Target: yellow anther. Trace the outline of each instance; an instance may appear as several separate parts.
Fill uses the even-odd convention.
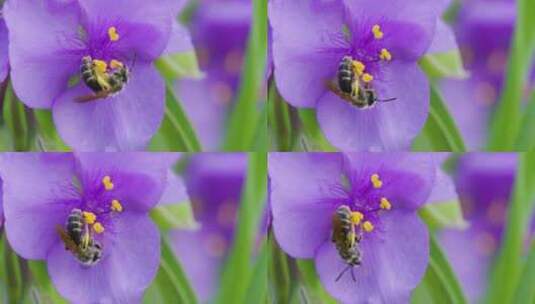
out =
[[[371,82],[374,79],[372,75],[368,73],[364,73],[362,76],[362,80],[367,83]]]
[[[392,60],[392,56],[390,52],[385,48],[384,47],[381,51],[380,55],[380,59],[386,61],[390,61]]]
[[[107,191],[113,190],[114,186],[114,185],[111,180],[111,177],[109,176],[104,176],[102,180],[102,182],[106,190],[109,190]]]
[[[85,222],[90,225],[94,224],[97,218],[95,214],[91,212],[87,212],[85,211],[81,214],[83,214]]]
[[[382,182],[378,174],[372,174],[370,178],[370,180],[372,183],[374,188],[378,189],[382,187]]]
[[[362,75],[364,72],[366,67],[365,66],[362,62],[355,60],[352,63],[354,72],[359,76],[363,76]]]
[[[125,65],[121,62],[117,60],[113,59],[110,63],[110,67],[113,69],[123,68],[124,66]]]
[[[382,199],[381,197],[380,204],[380,208],[386,210],[390,210],[392,206],[391,205],[391,204],[388,199],[383,197]]]
[[[381,31],[381,27],[377,24],[372,27],[372,32],[376,40],[377,39],[382,39],[384,35],[385,34]]]
[[[95,66],[95,70],[99,73],[105,73],[107,70],[107,63],[104,61],[95,59],[94,61],[93,59],[93,63]]]
[[[362,228],[363,228],[365,232],[369,232],[373,231],[374,227],[372,223],[370,221],[366,221],[362,224]]]
[[[113,27],[108,28],[108,34],[110,41],[114,42],[119,40],[120,36],[117,31],[116,27],[112,26]]]
[[[115,199],[113,200],[112,201],[111,206],[111,210],[117,212],[122,212],[123,208],[120,202],[118,201],[120,200]]]
[[[98,222],[96,222],[93,226],[94,231],[99,234],[103,233],[105,229],[104,228],[102,224]]]
[[[351,220],[353,224],[358,225],[359,225],[362,220],[364,217],[364,216],[361,212],[355,211],[356,212],[351,212]]]

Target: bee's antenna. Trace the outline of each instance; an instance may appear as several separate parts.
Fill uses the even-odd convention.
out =
[[[388,98],[390,99],[386,99],[380,100],[379,99],[376,101],[381,102],[389,102],[397,100],[397,98]]]
[[[335,280],[335,282],[339,281],[345,272],[348,272],[346,271],[353,268],[353,266],[352,265],[348,265],[337,277]],[[351,271],[353,279],[355,282],[355,278],[353,272],[354,271]]]

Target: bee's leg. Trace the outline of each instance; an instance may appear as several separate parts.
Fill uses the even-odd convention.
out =
[[[356,280],[354,272],[354,267],[351,267],[351,272],[350,270],[353,282],[356,282]]]
[[[339,281],[345,272],[351,268],[353,267],[350,265],[348,265],[337,277],[335,280],[335,282]]]

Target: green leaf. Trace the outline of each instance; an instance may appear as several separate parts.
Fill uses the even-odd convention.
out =
[[[513,299],[514,293],[519,283],[520,277],[525,263],[522,259],[524,240],[528,230],[529,222],[532,217],[535,204],[535,152],[519,154],[519,161],[512,199],[508,207],[506,225],[501,246],[493,267],[486,296],[487,303],[510,303]]]
[[[443,78],[445,77],[457,79],[464,79],[468,77],[468,73],[463,66],[461,55],[458,49],[450,52],[426,55],[420,62],[420,65],[424,71],[429,77],[434,78]]]
[[[535,134],[535,90],[533,90],[531,94],[530,100],[524,114],[523,119],[522,126],[517,142],[516,146],[518,151],[526,151],[535,150],[535,136],[532,135]]]
[[[413,141],[413,149],[419,151],[439,151],[462,152],[466,150],[463,139],[459,130],[449,112],[440,94],[433,83],[430,90],[431,94],[431,102],[428,120],[425,125],[420,135]]]
[[[428,268],[420,285],[413,291],[411,303],[415,304],[419,303],[426,304],[446,303],[463,304],[467,302],[460,284],[446,257],[438,243],[435,236],[431,234],[430,237],[430,258]]]
[[[164,231],[172,229],[180,229],[195,230],[200,227],[198,222],[196,222],[190,202],[183,202],[181,203],[159,206],[152,209],[150,214],[152,219],[157,224],[160,229]]]
[[[523,273],[520,280],[519,286],[516,291],[515,295],[515,299],[514,303],[535,303],[535,288],[533,288],[535,285],[535,241],[532,241],[531,247]]]
[[[251,270],[251,257],[254,251],[257,236],[259,228],[260,219],[265,207],[267,186],[267,155],[264,153],[249,153],[247,176],[241,197],[234,237],[234,242],[230,251],[225,265],[223,269],[220,287],[216,303],[242,303],[245,299],[248,284],[253,274]]]
[[[276,88],[274,81],[272,81],[269,89],[268,96],[269,118],[270,141],[272,142],[271,146],[273,146],[275,151],[291,151],[296,137],[296,132],[293,132],[294,128],[291,121],[291,108],[287,103],[283,101]]]
[[[162,253],[159,270],[155,279],[151,286],[146,291],[143,302],[146,303],[181,303],[196,304],[197,302],[196,296],[180,263],[172,251],[171,245],[167,236],[162,236]]]
[[[203,77],[203,73],[200,71],[195,51],[190,51],[188,52],[178,53],[159,58],[155,63],[156,67],[164,78],[168,81],[172,81],[178,78],[189,78],[200,79]]]
[[[513,150],[518,136],[522,119],[521,114],[521,105],[523,97],[523,89],[530,70],[535,48],[535,20],[530,13],[535,11],[535,2],[531,0],[518,0],[517,7],[516,29],[513,38],[512,47],[509,56],[507,70],[504,87],[501,98],[496,111],[491,122],[490,135],[488,149],[494,151],[509,151]]]
[[[43,151],[70,151],[69,147],[62,141],[57,132],[53,120],[52,113],[48,110],[44,110],[34,109],[33,113],[38,126],[37,130],[39,137],[40,142],[39,143]]]
[[[23,299],[24,295],[25,281],[24,283],[23,274],[21,268],[21,261],[16,254],[11,248],[6,238],[3,238],[3,256],[1,257],[1,262],[3,263],[2,268],[4,268],[2,281],[6,283],[6,288],[5,292],[6,303],[21,303]]]
[[[318,151],[331,152],[338,151],[335,147],[330,144],[323,134],[321,130],[318,122],[316,116],[316,112],[311,109],[299,109],[298,112],[301,124],[302,129],[305,137],[307,139],[304,144],[305,145],[304,150],[307,151]]]
[[[306,260],[298,259],[296,262],[302,284],[305,291],[308,299],[310,303],[336,304],[338,302],[332,297],[331,297],[323,287],[316,272],[315,266],[313,260]]]
[[[267,265],[268,261],[269,249],[266,242],[263,241],[258,254],[253,271],[252,277],[249,284],[245,298],[243,304],[252,303],[267,303]]]
[[[13,91],[11,84],[9,84],[6,91],[4,102],[4,107],[3,112],[4,116],[4,120],[9,131],[10,136],[13,140],[14,147],[12,148],[16,151],[25,151],[29,150],[30,144],[30,130],[28,120],[28,118],[24,104],[18,100]]]
[[[32,280],[34,284],[37,288],[39,292],[39,296],[48,300],[44,303],[57,303],[59,304],[68,303],[57,291],[51,281],[48,274],[46,263],[42,261],[28,261],[28,266],[32,275]]]
[[[274,238],[272,233],[270,233],[268,239],[269,239],[270,255],[268,263],[268,284],[270,292],[269,297],[270,303],[290,303],[292,296],[295,292],[296,287],[296,278],[292,277],[292,273],[290,270],[290,259],[280,248]]]
[[[462,212],[459,201],[455,200],[451,201],[429,204],[427,204],[418,211],[420,215],[431,229],[453,228],[456,229],[464,229],[468,227],[468,223],[464,220]]]
[[[266,63],[267,47],[267,0],[253,1],[253,20],[246,52],[244,65],[241,78],[240,88],[234,108],[230,115],[224,147],[224,151],[250,151],[254,143],[255,132],[257,124],[264,120],[259,117],[258,102],[263,94],[262,89],[265,84],[264,77]]]
[[[202,149],[199,141],[191,124],[178,99],[174,92],[171,83],[166,83],[166,104],[164,120],[160,129],[153,139],[150,148],[156,150],[167,150],[187,152],[200,152]],[[165,144],[167,149],[159,149],[161,148],[158,144]]]

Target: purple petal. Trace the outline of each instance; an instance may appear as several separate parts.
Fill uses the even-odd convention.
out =
[[[436,166],[431,153],[347,153],[346,157],[352,170],[358,172],[364,169],[368,172],[373,172],[378,174],[383,182],[382,192],[392,203],[393,208],[400,207],[404,209],[413,210],[417,209],[427,201],[432,190],[435,180]]]
[[[429,107],[429,94],[428,81],[424,74],[417,65],[398,62],[393,62],[384,66],[382,78],[374,83],[380,99],[397,98],[396,100],[386,103],[379,102],[374,108],[361,110],[351,105],[332,93],[325,94],[318,103],[317,115],[322,130],[329,141],[337,147],[345,151],[370,150],[391,150],[408,149],[410,143],[419,132],[427,119]]]
[[[176,160],[176,154],[170,153],[138,153],[134,152],[128,153],[124,152],[122,153],[81,153],[77,154],[78,162],[78,171],[83,180],[84,188],[93,189],[101,185],[102,178],[107,175],[110,176],[114,184],[113,195],[124,204],[125,209],[134,210],[142,212],[146,212],[161,200],[167,183],[167,174],[169,169]],[[101,178],[94,180],[95,175]]]
[[[311,154],[289,153],[271,153],[269,157],[270,199],[273,217],[273,228],[278,242],[285,251],[294,257],[309,258],[313,256],[315,249],[329,236],[331,215],[336,206],[321,202],[324,198],[332,196],[330,186],[340,180],[342,161],[340,154],[317,153]]]
[[[331,78],[335,74],[339,62],[345,52],[345,44],[334,38],[342,35],[343,7],[337,1],[327,4],[312,3],[306,0],[288,1],[275,0],[269,3],[269,16],[273,34],[272,39],[275,79],[281,95],[291,104],[298,107],[314,107],[319,97],[326,91],[325,81]]]
[[[4,81],[7,76],[8,72],[9,65],[8,58],[8,34],[6,25],[4,20],[0,15],[0,83]]]
[[[10,244],[19,255],[27,259],[44,259],[48,250],[58,239],[55,225],[63,225],[70,210],[67,206],[76,200],[71,184],[71,180],[74,175],[74,160],[71,154],[51,154],[29,153],[22,154],[6,153],[0,159],[0,170],[3,182],[5,225],[6,231]]]
[[[443,153],[437,152],[432,154],[435,161],[436,169],[435,179],[432,191],[427,201],[430,203],[444,202],[458,199],[458,197],[453,178],[442,169],[441,167],[444,161],[449,157],[450,153]]]
[[[80,68],[80,56],[76,53],[76,48],[81,48],[80,44],[75,44],[78,40],[78,7],[75,2],[69,3],[61,3],[50,1],[19,0],[6,2],[3,13],[9,30],[9,51],[12,83],[17,96],[26,104],[31,107],[42,108],[48,108],[52,106],[53,101],[67,86],[69,78]]]
[[[442,20],[440,18],[437,22],[435,34],[432,42],[427,52],[430,53],[442,53],[450,51],[456,50],[458,47],[455,36],[451,27]]]
[[[432,0],[383,0],[379,1],[375,0],[344,0],[354,21],[357,22],[363,18],[370,20],[385,20],[385,42],[388,41],[387,37],[389,32],[396,36],[397,45],[402,46],[405,59],[416,59],[422,56],[429,47],[433,38],[435,30],[436,21],[440,14],[443,6],[440,1]],[[410,41],[415,44],[407,43]]]
[[[121,303],[129,303],[133,299],[138,298],[143,291],[155,277],[160,258],[160,243],[158,229],[147,216],[126,212],[114,219],[114,231],[113,240],[103,241],[104,258],[93,267],[84,267],[67,251],[59,240],[48,255],[48,269],[51,279],[61,295],[73,302],[84,303],[108,302]]]
[[[336,278],[347,265],[341,259],[332,243],[325,243],[316,254],[316,267],[321,281],[329,293],[344,303],[407,303],[412,289],[416,287],[423,277],[428,263],[429,255],[428,235],[426,226],[420,220],[415,213],[395,211],[382,215],[385,232],[376,237],[365,238],[361,241],[362,259],[362,265],[353,269],[357,281],[353,281],[349,272],[344,275],[339,281],[335,282]]]
[[[165,90],[163,81],[152,65],[138,63],[131,72],[130,80],[124,89],[116,95],[105,99],[82,103],[74,101],[80,97],[87,96],[92,94],[89,89],[82,85],[70,89],[59,97],[53,107],[53,113],[58,131],[63,139],[76,150],[87,151],[132,150],[138,150],[143,148],[155,133],[159,126],[163,117],[164,111]]]
[[[168,45],[174,19],[177,15],[182,1],[168,0],[155,0],[151,1],[137,0],[118,0],[114,1],[102,0],[80,0],[79,3],[86,16],[86,27],[90,29],[95,29],[95,35],[100,35],[102,32],[102,25],[105,24],[109,27],[115,26],[121,38],[115,43],[114,48],[120,52],[129,53],[133,50],[140,59],[150,61],[159,57]]]
[[[167,176],[167,183],[164,191],[160,200],[159,205],[167,205],[181,203],[185,202],[189,199],[185,183],[181,177],[175,174],[169,169]]]
[[[193,50],[193,46],[191,41],[191,37],[188,30],[181,24],[177,22],[173,22],[172,26],[171,33],[168,43],[162,55],[164,56],[187,51]]]

